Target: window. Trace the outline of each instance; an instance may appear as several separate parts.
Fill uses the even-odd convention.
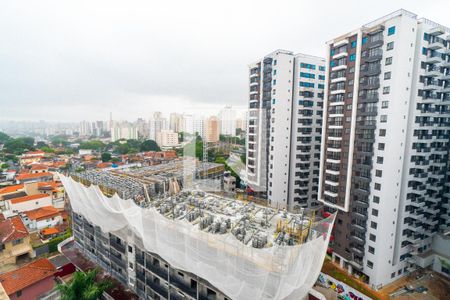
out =
[[[377,163],[379,164],[383,164],[384,159],[382,158],[384,157],[378,156],[377,159]]]
[[[373,196],[373,202],[378,204],[380,200],[381,199],[377,196]]]
[[[376,177],[382,177],[382,170],[376,170]]]
[[[356,54],[351,54],[349,58],[350,60],[351,61],[355,61],[356,59]]]
[[[376,241],[376,236],[374,234],[370,234],[369,237],[370,240],[374,242]]]
[[[387,57],[385,61],[385,65],[391,65],[392,63],[393,58],[391,57]]]
[[[351,41],[351,48],[356,48],[357,44],[357,41],[353,41],[352,43]]]
[[[391,278],[394,278],[395,276],[395,272],[391,273]]]
[[[389,104],[389,101],[385,100],[387,101],[382,101],[382,108],[388,108]]]
[[[378,150],[384,150],[385,148],[385,144],[383,143],[379,143],[378,146]]]
[[[422,49],[422,53],[423,55],[427,55],[427,48],[423,47]]]
[[[22,295],[22,290],[20,290],[16,292],[16,296],[19,297],[23,296]]]
[[[17,239],[13,241],[12,242],[13,245],[17,245],[22,243],[23,241],[23,239],[21,238],[19,239]]]
[[[375,249],[372,247],[370,245],[368,249],[369,253],[374,254],[375,253]]]
[[[363,37],[362,40],[362,45],[366,44],[368,40],[368,38],[367,37]]]
[[[318,76],[319,80],[325,80],[325,75],[320,75]]]
[[[381,115],[380,118],[380,122],[382,123],[386,123],[387,121],[387,115]]]
[[[132,262],[129,262],[129,267],[132,271],[133,270],[133,266],[134,267]]]
[[[386,48],[387,46],[386,50],[388,51],[394,49],[394,42],[391,42],[387,43]]]
[[[277,74],[277,70],[273,70],[273,75],[276,75]]]
[[[326,70],[325,66],[319,66],[319,71],[325,71]]]
[[[378,216],[378,210],[376,209],[372,209],[372,215],[374,216]]]
[[[128,252],[131,253],[133,252],[133,250],[132,246],[128,245]]]
[[[383,137],[386,136],[386,129],[380,129],[379,132],[379,136]]]
[[[277,65],[277,60],[274,60],[273,63],[274,66]]]
[[[315,79],[315,74],[303,72],[300,72],[300,77],[307,78]]]
[[[367,263],[367,267],[371,268],[372,270],[373,268],[373,262],[372,262],[368,260]]]
[[[377,223],[372,221],[371,222],[371,228],[376,229],[377,229]]]
[[[348,71],[350,73],[354,73],[355,69],[354,67],[350,67]]]
[[[391,72],[385,72],[384,75],[384,80],[388,80],[391,79]]]
[[[389,94],[390,92],[390,86],[385,86],[387,87],[383,87],[383,94]]]
[[[389,27],[388,30],[388,36],[390,36],[394,34],[395,34],[395,26],[391,26],[393,27]]]

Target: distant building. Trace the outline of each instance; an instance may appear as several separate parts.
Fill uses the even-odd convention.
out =
[[[52,206],[52,196],[45,194],[35,194],[33,195],[29,195],[21,197],[10,199],[5,201],[6,207],[7,210],[18,213],[32,210],[47,206]]]
[[[11,218],[5,219],[1,213],[0,216],[0,265],[12,264],[16,264],[17,257],[24,256],[31,256],[33,251],[30,243],[30,239],[28,231],[26,227],[19,216],[16,216]],[[1,279],[0,282],[1,285]]]
[[[179,145],[178,137],[178,133],[177,133],[172,130],[162,130],[156,134],[156,143],[161,147],[173,147]]]
[[[35,174],[28,173],[18,174],[15,179],[18,184],[22,183],[39,182],[52,181],[53,179],[53,174],[49,172],[43,172],[41,173],[33,173]]]
[[[169,129],[177,133],[181,131],[183,121],[183,117],[181,114],[177,113],[171,113],[170,116],[169,125]]]
[[[236,188],[236,178],[229,173],[230,172],[225,172],[223,182],[224,180],[224,191],[227,192],[234,192]]]
[[[220,132],[221,134],[234,136],[236,135],[236,111],[230,106],[226,106],[219,112],[220,126]]]
[[[37,299],[41,296],[53,290],[55,286],[55,282],[53,278],[56,269],[52,263],[46,258],[43,258],[38,260],[19,268],[19,269],[5,273],[0,275],[0,283],[8,296],[10,300],[21,299]]]
[[[217,142],[219,141],[220,129],[220,124],[219,120],[216,116],[212,116],[207,119],[206,126],[205,125],[206,132],[205,137],[207,142]]]
[[[167,119],[163,117],[161,112],[154,112],[152,117],[150,118],[149,123],[149,138],[156,141],[156,137],[157,133],[168,129]]]
[[[133,139],[138,139],[138,133],[136,125],[132,123],[128,122],[122,122],[118,123],[114,122],[112,127],[111,130],[111,141],[114,142],[121,139],[126,139],[124,140]]]

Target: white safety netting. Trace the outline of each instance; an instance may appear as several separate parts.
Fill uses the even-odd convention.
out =
[[[325,255],[335,215],[314,224],[307,242],[294,246],[283,246],[275,245],[269,248],[258,249],[241,243],[231,234],[218,235],[204,232],[186,221],[168,219],[153,208],[141,208],[131,200],[124,200],[116,195],[110,198],[104,195],[97,186],[86,187],[70,178],[61,175],[61,180],[68,194],[74,212],[82,215],[90,222],[98,226],[105,232],[112,232],[126,228],[132,229],[142,240],[145,250],[158,254],[175,268],[193,273],[205,279],[222,292],[233,299],[301,299],[306,296],[318,277]]]

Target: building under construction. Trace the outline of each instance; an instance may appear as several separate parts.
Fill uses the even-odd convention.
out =
[[[301,299],[306,296],[318,276],[325,254],[334,217],[322,220],[302,212],[295,214],[239,200],[225,198],[198,190],[179,189],[169,188],[170,192],[157,194],[141,202],[133,201],[138,193],[130,193],[131,197],[122,198],[118,188],[114,195],[104,192],[104,182],[90,181],[88,176],[73,178],[61,177],[70,199],[73,211],[73,230],[75,242],[79,249],[144,299]],[[122,179],[125,186],[153,178],[144,167],[107,172],[117,180]]]

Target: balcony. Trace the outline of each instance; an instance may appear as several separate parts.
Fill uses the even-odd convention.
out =
[[[434,36],[438,36],[444,34],[446,32],[445,29],[440,26],[437,26],[433,28],[427,33],[430,35]]]
[[[446,68],[450,68],[450,61],[442,61],[441,66]]]
[[[121,269],[125,269],[126,267],[126,261],[122,258],[120,258],[112,254],[110,256],[111,261],[115,263],[117,265],[121,267],[123,268]]]
[[[152,272],[160,277],[164,279],[167,279],[168,277],[168,270],[167,268],[163,268],[159,266],[147,263],[147,267],[146,265],[147,270],[151,271]]]
[[[430,43],[428,47],[428,49],[435,50],[443,48],[443,44],[439,41],[435,41],[431,43]]]
[[[350,237],[350,241],[354,242],[359,245],[363,246],[365,243],[364,239],[354,235],[351,235]]]
[[[336,198],[338,197],[338,193],[333,192],[329,191],[324,191],[324,194],[331,197]]]
[[[434,77],[441,76],[442,74],[439,69],[440,68],[431,68],[425,72],[424,76],[429,77]]]
[[[348,52],[347,51],[343,51],[339,53],[335,53],[332,58],[335,59],[337,59],[348,56]]]
[[[161,296],[167,299],[168,297],[168,291],[167,287],[161,284],[154,282],[149,278],[148,278],[146,283],[149,288]]]
[[[343,70],[347,69],[347,65],[346,64],[342,64],[342,65],[335,66],[331,68],[331,71],[336,71]]]
[[[197,297],[197,290],[196,288],[192,288],[189,286],[184,282],[175,278],[176,277],[171,277],[170,282],[171,284],[183,292],[195,298]]]
[[[117,243],[114,239],[113,237],[111,240],[110,238],[110,244],[113,248],[122,253],[125,253],[125,245],[124,245],[121,243]]]
[[[378,78],[375,79],[377,80],[370,80],[364,79],[360,84],[360,88],[363,89],[378,89],[380,86],[380,82]]]
[[[436,64],[442,62],[442,59],[440,55],[434,55],[436,56],[427,57],[425,61],[426,63],[431,64]]]

